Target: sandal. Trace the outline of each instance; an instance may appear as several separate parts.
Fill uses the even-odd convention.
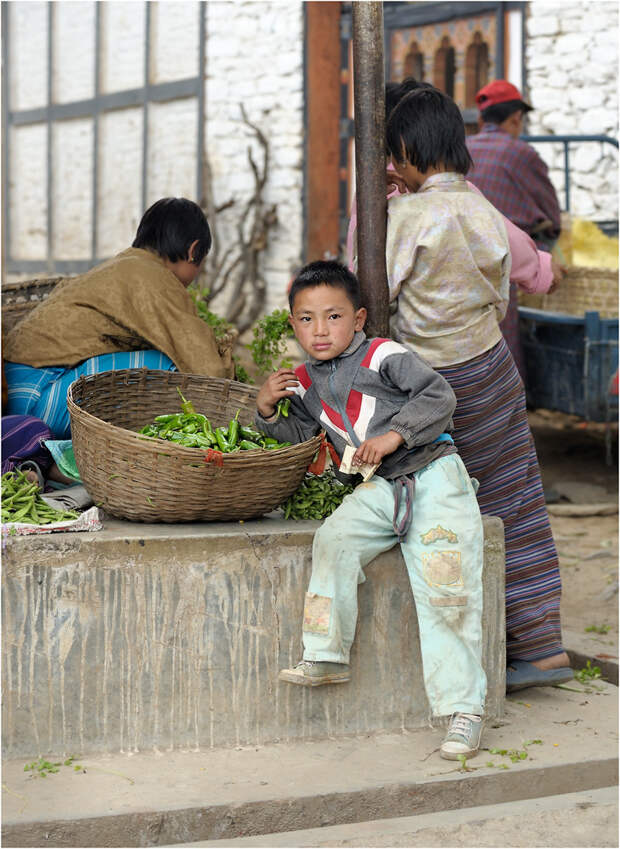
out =
[[[563,667],[545,670],[540,669],[533,664],[523,660],[514,660],[509,662],[506,669],[506,692],[513,692],[530,687],[551,686],[572,681],[574,676],[571,667]]]

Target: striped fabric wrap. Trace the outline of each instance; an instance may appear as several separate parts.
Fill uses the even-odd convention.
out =
[[[112,353],[93,357],[70,369],[59,367],[35,368],[24,364],[5,362],[5,374],[8,387],[8,413],[34,416],[44,421],[50,429],[55,439],[71,439],[70,423],[67,405],[67,393],[70,386],[79,376],[129,368],[145,368],[171,371],[176,369],[171,359],[161,352],[154,350]]]
[[[53,459],[43,443],[51,438],[50,430],[42,421],[34,417],[19,415],[5,415],[1,419],[2,451],[1,474],[12,471],[25,460],[31,460],[37,463],[44,473],[51,465]]]
[[[506,557],[506,622],[508,659],[538,660],[562,652],[560,617],[561,584],[557,554],[546,508],[535,446],[527,418],[524,387],[504,339],[480,356],[459,365],[437,369],[450,384],[457,398],[453,438],[470,476],[479,480],[478,501],[482,513],[498,516],[504,521]]]

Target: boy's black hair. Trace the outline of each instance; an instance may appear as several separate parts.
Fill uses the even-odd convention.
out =
[[[292,314],[295,300],[298,293],[306,289],[313,288],[324,285],[342,289],[345,293],[356,311],[362,306],[361,291],[357,277],[342,264],[335,261],[321,261],[311,262],[302,268],[292,283],[289,293],[289,307]]]
[[[210,250],[212,242],[210,229],[205,215],[197,204],[187,199],[168,197],[156,201],[142,216],[132,247],[137,248],[150,249],[173,262],[187,259],[190,246],[194,241],[198,241],[191,260],[198,266]]]
[[[501,124],[513,114],[518,111],[524,113],[527,111],[524,107],[523,101],[519,100],[511,100],[491,106],[481,111],[481,119],[486,123]]]
[[[391,114],[387,123],[386,134],[387,150],[396,162],[402,162],[404,157],[422,173],[433,167],[441,166],[465,175],[473,164],[465,142],[465,127],[459,108],[451,98],[434,87],[417,88],[403,96]]]
[[[419,89],[433,89],[434,87],[429,83],[416,80],[412,75],[404,78],[401,82],[390,81],[386,83],[385,90],[385,105],[386,123],[389,118],[393,110],[403,97],[411,91]]]

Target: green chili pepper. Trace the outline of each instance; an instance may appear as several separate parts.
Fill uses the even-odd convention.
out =
[[[291,400],[290,398],[285,398],[280,400],[276,406],[277,413],[276,420],[281,415],[284,417],[288,417]]]
[[[245,439],[252,441],[256,441],[264,438],[264,435],[250,426],[240,426],[239,431],[241,436]]]
[[[179,415],[177,414],[167,414],[165,415],[156,416],[154,420],[154,421],[159,423],[162,422],[168,422],[172,419],[177,417]]]
[[[231,447],[226,437],[226,428],[222,427],[217,427],[215,431],[215,437],[218,445],[220,449],[223,453],[228,453]]]
[[[248,440],[241,440],[238,444],[242,450],[257,450],[257,449],[261,450],[263,448],[258,444]]]
[[[184,433],[195,433],[198,429],[196,424],[195,423],[191,423],[187,425],[182,428]]]
[[[177,390],[180,396],[182,402],[181,406],[184,413],[189,414],[194,414],[196,411],[194,406],[192,402],[187,400],[183,395],[180,388],[177,386]]]
[[[238,419],[240,411],[239,408],[234,418],[230,421],[228,429],[228,441],[231,448],[237,444],[239,432],[239,423]]]
[[[215,435],[212,431],[203,431],[203,433],[196,434],[196,436],[201,438],[208,446],[213,446],[217,445],[217,441]]]

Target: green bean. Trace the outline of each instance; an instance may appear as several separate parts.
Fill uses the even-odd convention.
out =
[[[2,522],[6,523],[45,524],[77,518],[78,513],[74,511],[56,510],[48,505],[41,498],[38,484],[31,482],[24,473],[18,470],[2,475]]]
[[[333,472],[329,471],[319,476],[307,475],[298,488],[280,507],[284,512],[284,518],[297,520],[302,519],[323,519],[330,515],[342,502],[345,496],[354,490],[351,486],[342,484],[337,480]]]

